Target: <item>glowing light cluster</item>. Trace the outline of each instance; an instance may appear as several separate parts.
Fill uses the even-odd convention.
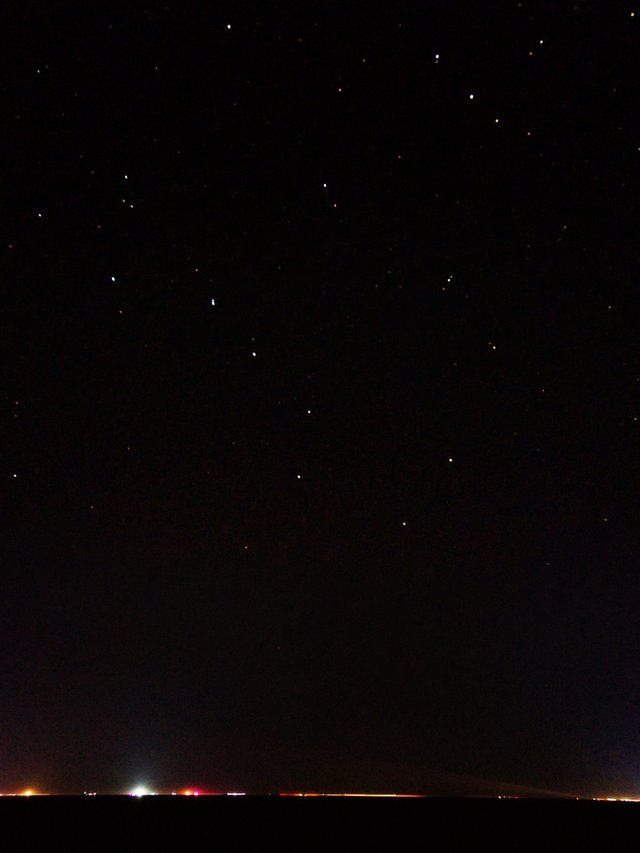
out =
[[[151,793],[146,786],[142,785],[138,785],[133,789],[129,792],[129,796],[136,797],[141,797],[151,795]]]

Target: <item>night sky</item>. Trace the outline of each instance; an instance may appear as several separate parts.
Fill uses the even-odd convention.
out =
[[[637,792],[640,787],[640,525],[640,369],[638,275],[640,127],[636,103],[640,66],[640,10],[626,2],[419,2],[55,3],[5,2],[2,14],[0,171],[1,341],[0,792],[30,785],[47,791],[124,790],[141,783],[169,789],[196,784],[215,790],[447,790],[445,780],[488,780],[569,792]]]

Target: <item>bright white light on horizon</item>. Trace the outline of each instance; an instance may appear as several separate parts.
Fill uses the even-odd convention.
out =
[[[140,785],[135,788],[129,793],[130,796],[139,797],[145,796],[151,793],[144,785]]]

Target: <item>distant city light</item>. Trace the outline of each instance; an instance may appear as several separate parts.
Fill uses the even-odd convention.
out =
[[[129,796],[137,797],[148,796],[151,792],[145,786],[139,785],[129,792]]]

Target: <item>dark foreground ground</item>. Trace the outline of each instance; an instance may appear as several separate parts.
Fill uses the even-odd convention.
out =
[[[307,850],[367,850],[375,842],[390,850],[517,850],[532,843],[539,850],[612,849],[618,838],[637,838],[636,831],[640,826],[640,803],[562,800],[490,799],[390,799],[246,797],[94,797],[3,797],[0,802],[3,850],[48,850],[60,846],[67,850],[187,849],[202,850]]]

